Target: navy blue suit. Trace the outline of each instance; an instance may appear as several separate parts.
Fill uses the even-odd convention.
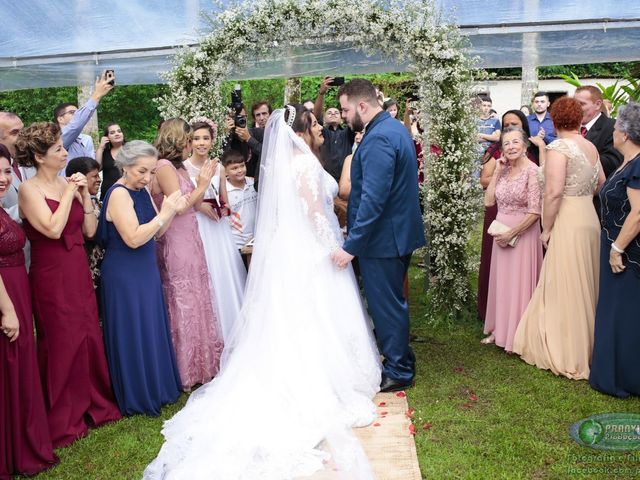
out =
[[[344,250],[358,258],[369,309],[373,319],[381,352],[385,358],[383,372],[386,377],[405,383],[412,381],[415,370],[415,357],[409,345],[409,326],[408,305],[403,292],[403,283],[413,251],[426,244],[419,202],[416,154],[414,145],[403,124],[390,116],[387,112],[381,112],[367,126],[365,134],[352,160],[351,171],[351,189],[347,215],[348,237],[343,246]]]

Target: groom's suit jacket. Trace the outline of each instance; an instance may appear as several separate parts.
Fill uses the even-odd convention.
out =
[[[425,244],[424,229],[419,205],[417,164],[415,147],[404,125],[383,111],[371,120],[352,160],[351,171],[351,189],[347,215],[348,237],[343,246],[344,250],[353,255],[361,257],[380,258],[402,257],[409,254]]]
[[[622,156],[613,146],[613,133],[615,120],[602,114],[600,116],[588,131],[586,135],[586,139],[592,142],[597,149],[600,156],[600,160],[606,177],[615,171],[622,163]]]

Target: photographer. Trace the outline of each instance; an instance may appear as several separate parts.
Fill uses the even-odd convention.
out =
[[[61,129],[61,135],[64,147],[68,152],[67,162],[77,157],[87,157],[95,158],[94,147],[92,137],[81,132],[90,119],[102,98],[113,89],[115,78],[112,70],[104,70],[100,76],[96,78],[94,90],[90,98],[83,107],[79,108],[72,103],[63,103],[57,106],[54,111],[54,120]]]
[[[338,181],[339,181],[344,161],[346,157],[352,153],[354,138],[354,133],[347,127],[342,125],[341,113],[338,107],[328,107],[323,117],[324,98],[325,94],[330,87],[342,85],[344,82],[344,77],[336,77],[326,76],[322,82],[314,106],[314,113],[319,122],[323,118],[323,134],[325,140],[320,149],[320,153],[324,169]]]
[[[237,85],[231,95],[232,101],[229,107],[230,111],[225,124],[225,131],[227,135],[225,143],[224,150],[232,149],[241,153],[245,159],[247,170],[247,176],[256,177],[258,170],[262,148],[264,129],[259,127],[251,128],[247,128],[247,115],[242,100],[240,85]]]

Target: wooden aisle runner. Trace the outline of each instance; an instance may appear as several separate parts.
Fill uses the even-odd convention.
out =
[[[408,409],[407,397],[399,396],[394,393],[379,393],[374,400],[377,407],[378,417],[369,427],[353,429],[360,440],[374,471],[376,480],[422,480],[420,472],[414,438],[409,429],[411,422],[405,414]],[[321,480],[333,478],[329,472],[319,472],[313,476],[304,478],[310,480]]]

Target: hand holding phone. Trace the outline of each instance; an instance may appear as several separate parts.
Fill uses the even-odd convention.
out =
[[[345,82],[345,78],[343,77],[334,77],[332,81],[328,82],[327,86],[340,86],[344,84]]]

